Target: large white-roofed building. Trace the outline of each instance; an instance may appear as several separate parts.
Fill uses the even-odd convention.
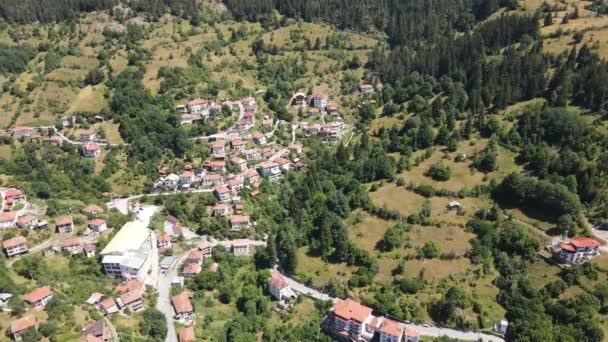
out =
[[[151,266],[151,254],[153,249],[150,230],[142,222],[136,221],[132,221],[125,224],[102,251],[102,263],[106,274],[127,279],[136,279],[143,280],[146,276]]]

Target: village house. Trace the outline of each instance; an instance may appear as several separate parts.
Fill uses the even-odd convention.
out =
[[[303,150],[303,149],[302,145],[298,144],[289,144],[288,147],[289,152],[292,153],[299,155],[302,154]]]
[[[273,127],[273,119],[269,117],[265,117],[262,123],[263,128],[265,128],[267,130],[271,130]]]
[[[11,257],[27,253],[28,252],[27,241],[26,237],[21,236],[17,236],[7,240],[3,241],[3,247],[7,256],[7,257]]]
[[[136,279],[130,279],[122,282],[118,285],[115,288],[118,293],[122,294],[131,291],[136,290],[141,292],[141,293],[145,292],[145,284],[142,280]]]
[[[211,257],[212,255],[213,244],[211,242],[204,240],[199,243],[197,247],[198,250],[201,251],[204,257],[207,258]]]
[[[279,168],[282,170],[289,170],[291,167],[291,162],[287,159],[281,157],[277,157],[272,161],[279,165]]]
[[[176,112],[181,113],[187,113],[188,111],[188,107],[185,105],[176,105]]]
[[[191,326],[187,327],[185,327],[180,329],[178,333],[178,336],[179,342],[192,342],[196,341],[194,328]]]
[[[110,328],[103,319],[101,319],[90,323],[83,329],[83,333],[88,340],[83,341],[90,341],[109,342],[113,340],[112,332]]]
[[[219,186],[214,189],[214,193],[218,200],[222,202],[226,202],[230,201],[230,190],[226,187],[222,185],[223,186]]]
[[[340,115],[339,111],[339,107],[335,102],[331,101],[327,104],[326,109],[327,113],[332,116],[338,116]]]
[[[102,314],[107,316],[108,315],[115,313],[119,311],[119,308],[115,300],[111,297],[105,297],[99,302],[98,307]]]
[[[305,106],[307,102],[307,97],[305,93],[300,92],[295,94],[294,94],[292,98],[291,104],[296,107]]]
[[[171,248],[171,240],[169,234],[168,234],[165,232],[160,235],[158,239],[158,246],[159,250],[166,250],[170,248]]]
[[[561,249],[557,255],[558,260],[563,263],[570,264],[585,261],[591,259],[599,254],[599,249],[600,243],[593,239],[585,237],[576,237],[569,239],[569,241],[561,245]]]
[[[231,147],[233,152],[240,152],[244,150],[246,146],[246,142],[241,139],[237,139],[239,138],[231,140]]]
[[[84,130],[80,132],[80,134],[79,141],[84,142],[89,142],[95,140],[97,136],[95,131],[91,130]]]
[[[62,136],[54,135],[47,138],[46,137],[46,141],[52,145],[58,146],[62,144],[63,140]]]
[[[38,220],[35,216],[31,215],[26,215],[17,219],[16,223],[18,227],[19,227],[23,229],[32,229],[38,226]]]
[[[67,253],[71,255],[80,254],[83,250],[83,246],[80,238],[73,238],[71,239],[67,239],[63,241],[62,246],[62,250]]]
[[[215,115],[220,112],[222,108],[221,106],[217,104],[214,104],[209,107],[209,111],[210,115]]]
[[[6,203],[7,204],[11,205],[21,203],[26,203],[27,199],[26,195],[21,190],[13,188],[10,188],[3,192],[3,197]]]
[[[191,171],[184,171],[180,176],[179,181],[181,184],[188,185],[192,184],[195,180],[195,176],[193,172]]]
[[[238,168],[239,171],[241,172],[247,169],[247,162],[246,160],[236,156],[231,158],[231,163]]]
[[[82,210],[83,214],[84,214],[89,217],[93,217],[104,212],[103,208],[100,207],[100,206],[93,204],[87,206]]]
[[[23,137],[27,137],[31,136],[34,132],[34,128],[30,127],[18,126],[10,130],[11,137],[15,139],[17,139]]]
[[[29,315],[22,318],[15,320],[11,322],[10,327],[11,334],[14,340],[18,341],[22,339],[23,333],[29,329],[38,329],[38,322],[37,318],[33,315]]]
[[[24,301],[32,307],[37,308],[44,307],[51,300],[53,296],[50,287],[45,285],[46,286],[39,287],[24,295]]]
[[[183,273],[184,278],[194,278],[197,274],[201,272],[202,268],[202,266],[197,264],[186,264],[183,269],[182,275]]]
[[[181,293],[181,294],[171,297],[171,302],[175,312],[175,316],[174,317],[177,322],[186,325],[192,325],[195,315],[193,307],[186,293]]]
[[[211,153],[214,155],[225,155],[226,153],[225,142],[222,140],[215,140],[211,145]]]
[[[271,295],[275,298],[280,301],[286,298],[292,298],[296,297],[296,295],[282,275],[276,271],[273,271],[268,281],[268,289]]]
[[[56,228],[59,233],[71,233],[74,231],[74,227],[73,218],[70,216],[64,216],[57,218],[55,221]]]
[[[405,326],[398,322],[388,319],[384,319],[381,326],[380,331],[380,342],[402,342],[405,330]]]
[[[91,142],[87,142],[89,143],[84,144],[82,148],[82,152],[85,158],[96,158],[100,156],[101,152],[101,148],[98,144]]]
[[[349,337],[355,340],[363,339],[368,340],[373,339],[374,331],[373,327],[369,326],[372,320],[372,309],[350,299],[346,299],[344,300],[339,300],[335,304],[331,319],[334,323],[330,325],[332,329],[338,336],[343,336],[346,341]]]
[[[224,161],[218,160],[214,160],[209,162],[209,167],[210,171],[215,172],[225,172],[226,170],[226,164]]]
[[[96,249],[95,245],[91,244],[84,244],[83,249],[84,252],[86,257],[89,258],[94,257],[96,254]]]
[[[462,208],[462,205],[457,201],[450,201],[447,206],[448,210],[450,211],[454,210],[458,210]]]
[[[17,216],[17,212],[13,211],[7,211],[9,212],[4,212],[0,213],[0,229],[5,228],[14,227],[16,224]]]
[[[259,179],[259,174],[253,169],[248,169],[248,170],[241,174],[243,176],[244,180],[252,184],[258,181]]]
[[[234,126],[237,131],[242,131],[240,132],[246,131],[252,128],[253,126],[253,121],[250,119],[242,119],[238,121]]]
[[[211,207],[211,215],[215,217],[221,217],[228,216],[230,212],[229,210],[229,206],[227,204],[223,203],[219,203]]]
[[[372,85],[368,84],[362,84],[360,87],[360,89],[361,93],[366,94],[371,94],[374,92],[374,88]]]
[[[190,100],[187,104],[188,109],[190,113],[200,113],[204,110],[203,109],[207,108],[209,102],[205,100],[199,99]]]
[[[144,309],[143,296],[141,290],[134,289],[120,295],[116,301],[120,309],[123,310],[127,308],[132,312],[136,312]]]
[[[267,143],[267,139],[265,134],[257,132],[253,134],[253,138],[256,143],[260,145],[263,145]]]
[[[250,251],[249,242],[248,244],[247,240],[237,239],[239,240],[234,240],[231,246],[231,252],[236,256],[248,256]]]
[[[233,178],[228,181],[228,186],[232,192],[236,193],[244,188],[244,184],[242,179],[238,178]]]
[[[251,149],[247,150],[244,150],[242,153],[243,157],[248,161],[257,160],[261,159],[261,155],[259,150],[257,149]]]
[[[231,230],[239,230],[248,228],[250,225],[250,217],[247,215],[232,215],[229,217],[230,227],[231,225]]]
[[[194,250],[189,253],[184,262],[186,264],[194,264],[201,265],[203,262],[204,258],[204,254],[202,251],[198,250]]]
[[[189,114],[181,114],[180,117],[180,125],[188,125],[193,123],[193,115]]]
[[[206,187],[214,186],[217,185],[222,184],[224,180],[222,175],[217,174],[208,174],[203,177],[202,181],[202,185]]]
[[[313,106],[316,108],[322,109],[326,107],[327,105],[328,99],[327,95],[319,93],[315,93],[312,98]]]
[[[172,173],[168,175],[163,179],[162,178],[162,182],[165,188],[176,188],[179,183],[180,177],[177,175],[173,173]]]
[[[271,161],[267,161],[261,163],[257,165],[257,167],[259,171],[262,176],[263,177],[271,181],[277,179],[282,176],[281,175],[280,166],[276,163]]]
[[[251,107],[256,105],[255,97],[249,96],[245,98],[241,101],[241,104],[246,107]]]
[[[310,136],[313,136],[319,134],[319,132],[321,129],[321,125],[317,124],[314,124],[307,126],[305,129],[306,134]]]
[[[88,228],[95,233],[99,234],[107,230],[107,225],[105,220],[101,219],[93,219],[89,221],[88,222]]]

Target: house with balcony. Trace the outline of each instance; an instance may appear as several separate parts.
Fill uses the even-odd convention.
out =
[[[331,318],[332,321],[331,328],[335,335],[344,341],[353,340],[357,341],[362,339],[368,341],[372,339],[374,335],[374,328],[371,324],[373,318],[372,313],[372,309],[350,299],[336,301]]]
[[[25,302],[29,305],[34,308],[39,308],[43,307],[52,299],[53,295],[51,290],[49,286],[43,286],[38,288],[37,288],[28,293],[23,296]]]
[[[280,166],[276,163],[271,161],[267,161],[261,163],[257,165],[257,168],[262,176],[263,177],[271,181],[280,178],[282,174],[280,168]]]
[[[559,252],[555,254],[558,260],[563,263],[570,264],[586,261],[598,255],[600,243],[593,239],[586,237],[576,237],[570,239],[565,243],[560,246]]]
[[[85,158],[97,158],[100,156],[101,152],[101,146],[93,142],[88,142],[82,146],[82,152]]]
[[[174,318],[177,322],[188,326],[192,324],[194,320],[195,316],[194,309],[186,292],[181,294],[171,297],[171,302],[174,309],[175,314]]]
[[[2,242],[3,247],[8,258],[15,256],[27,253],[28,252],[27,239],[22,236],[18,236],[9,239]]]
[[[56,228],[59,233],[65,233],[65,234],[74,232],[74,227],[73,218],[70,216],[63,216],[61,217],[60,217],[55,220]]]

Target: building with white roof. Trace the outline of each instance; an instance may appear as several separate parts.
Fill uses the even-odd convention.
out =
[[[132,221],[125,224],[121,229],[101,252],[103,266],[106,274],[127,279],[144,279],[148,272],[151,266],[152,239],[150,230],[141,222],[137,221]]]

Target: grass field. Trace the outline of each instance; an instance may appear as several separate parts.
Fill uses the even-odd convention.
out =
[[[320,288],[326,285],[330,279],[348,279],[356,267],[349,266],[344,263],[329,263],[325,262],[320,258],[307,255],[307,247],[303,247],[298,250],[298,267],[296,271],[297,276],[302,279],[309,277],[312,279],[312,285],[315,287]]]
[[[87,112],[98,113],[103,109],[107,108],[108,104],[106,99],[104,97],[104,93],[106,89],[105,85],[101,84],[96,86],[88,86],[82,89],[71,103],[67,113]]]

